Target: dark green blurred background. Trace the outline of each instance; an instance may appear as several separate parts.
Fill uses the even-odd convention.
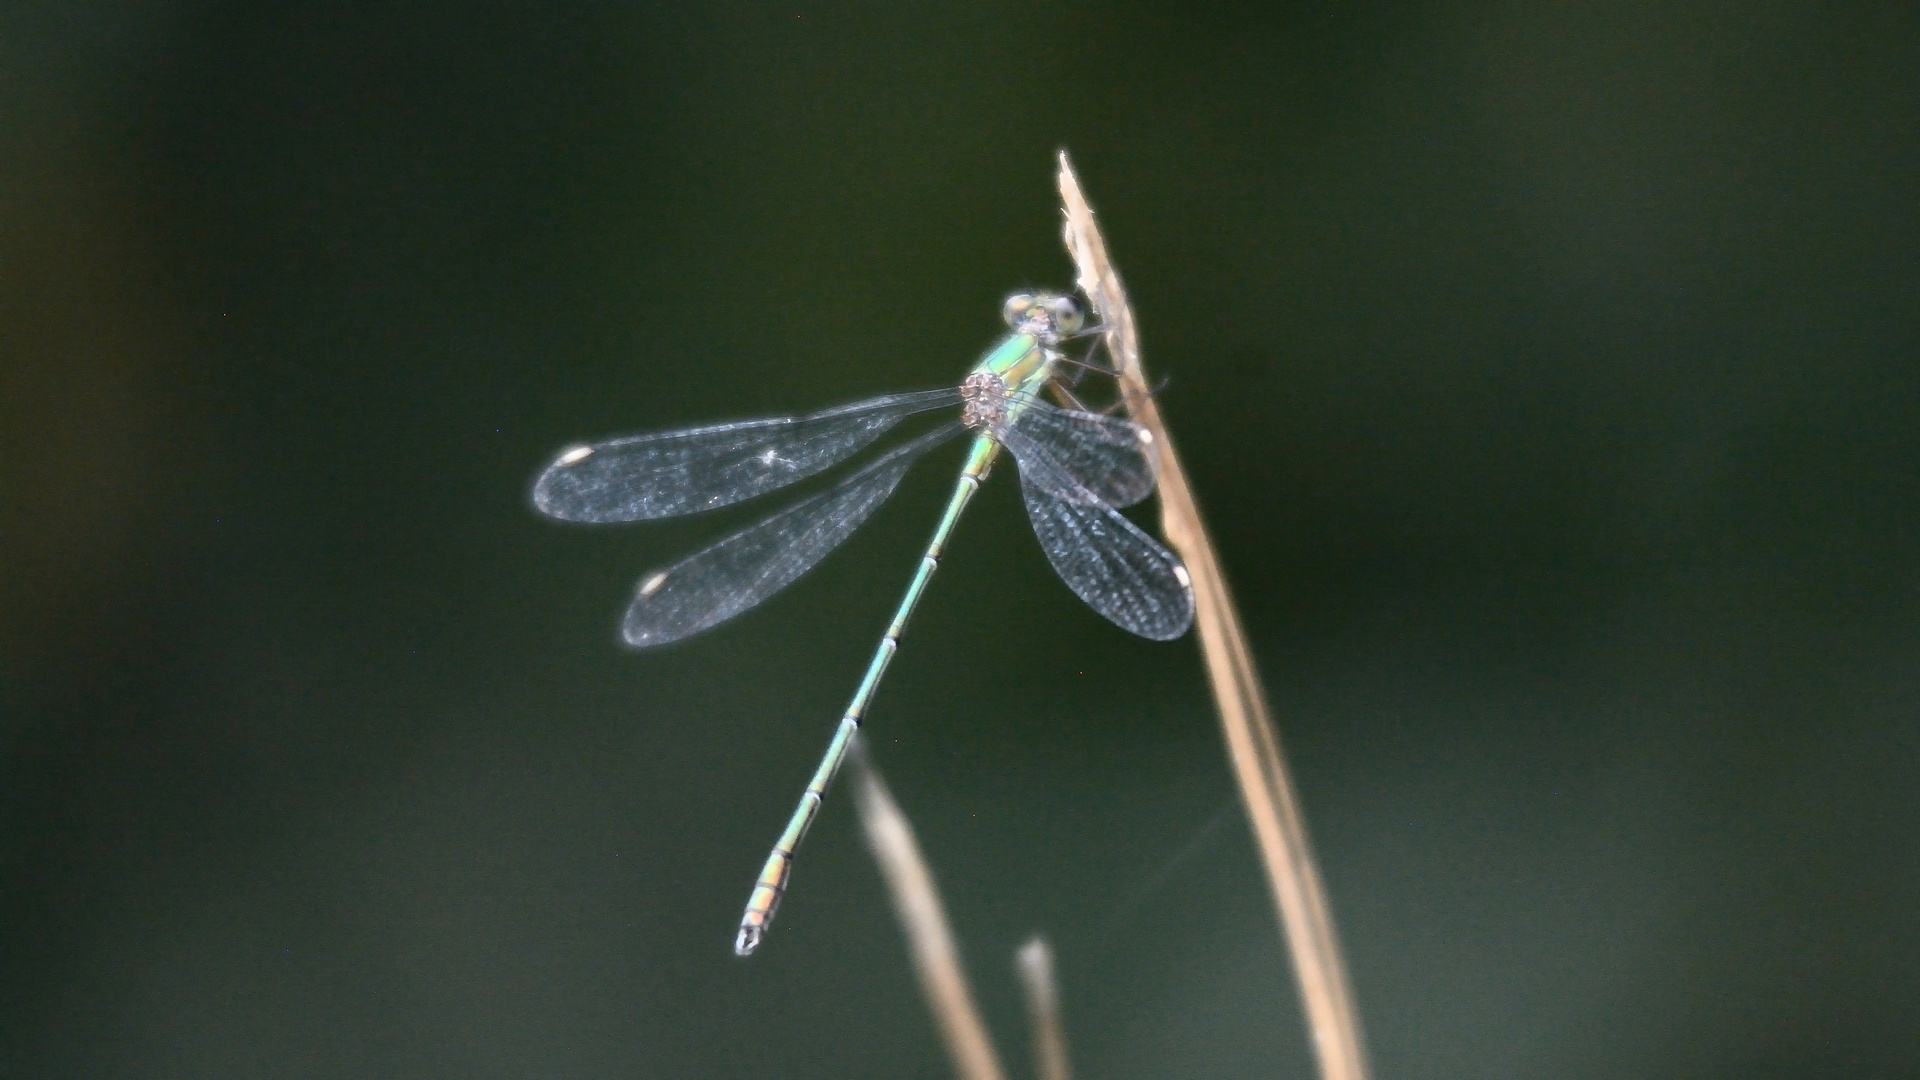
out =
[[[638,575],[752,513],[639,528],[563,529],[531,513],[527,485],[551,451],[583,437],[766,413],[951,382],[994,336],[1005,291],[1064,284],[1051,154],[1069,146],[1134,293],[1151,367],[1236,585],[1299,778],[1380,1077],[1902,1076],[1920,1059],[1920,21],[1912,4],[1355,4],[1222,5],[8,4],[0,37],[0,1075],[11,1077],[810,1077],[948,1074],[846,800],[830,802],[769,945],[749,963],[729,955],[745,891],[853,686],[944,498],[957,450],[930,462],[841,554],[765,608],[683,647],[639,655],[617,646],[617,618]],[[1052,576],[1005,481],[971,513],[871,717],[875,749],[931,854],[1008,1064],[1026,1074],[1011,950],[1037,928],[1056,941],[1076,1063],[1088,1078],[1308,1076],[1312,1067],[1286,962],[1245,826],[1204,827],[1233,796],[1193,644],[1134,641],[1084,609]]]

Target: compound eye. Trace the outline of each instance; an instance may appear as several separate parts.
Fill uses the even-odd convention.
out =
[[[1084,324],[1084,316],[1078,304],[1069,297],[1051,297],[1049,305],[1057,331],[1069,334],[1078,332]]]
[[[1028,294],[1016,294],[1008,297],[1003,308],[1003,318],[1009,327],[1015,327],[1022,321],[1035,304],[1035,298]]]

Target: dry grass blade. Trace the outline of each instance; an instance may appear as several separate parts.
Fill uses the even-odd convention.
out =
[[[849,755],[853,770],[853,797],[871,849],[881,869],[910,950],[917,975],[939,1031],[961,1080],[1004,1080],[1004,1074],[991,1039],[975,1005],[954,938],[930,870],[919,849],[912,828],[858,740]]]
[[[1106,325],[1106,343],[1118,369],[1123,396],[1133,418],[1152,433],[1159,455],[1159,492],[1164,536],[1185,562],[1195,592],[1195,624],[1230,756],[1262,855],[1300,986],[1313,1044],[1324,1080],[1364,1080],[1368,1071],[1357,1014],[1304,821],[1244,632],[1172,440],[1147,388],[1135,327],[1122,282],[1107,257],[1104,243],[1065,151],[1060,152],[1058,177],[1066,223],[1066,243],[1079,271],[1079,282]]]
[[[1071,1076],[1057,983],[1054,972],[1052,949],[1044,937],[1037,934],[1016,952],[1016,964],[1025,993],[1033,1044],[1035,1080],[1070,1080]]]

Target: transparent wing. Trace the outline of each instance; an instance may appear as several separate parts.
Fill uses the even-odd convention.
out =
[[[761,419],[620,438],[569,449],[557,456],[534,483],[534,505],[545,514],[562,520],[603,523],[665,518],[726,506],[794,483],[848,458],[909,415],[959,404],[957,388],[879,397],[805,416]]]
[[[1003,443],[1018,461],[1024,500],[1040,544],[1063,581],[1092,608],[1127,631],[1155,640],[1169,640],[1184,635],[1193,618],[1193,599],[1187,572],[1177,557],[1075,479],[1051,455],[1049,451],[1016,426],[1001,433]]]
[[[1038,400],[1030,402],[1010,425],[1044,450],[1057,466],[1102,501],[1118,508],[1136,504],[1153,491],[1157,479],[1149,450],[1150,433],[1130,420],[1053,406]]]
[[[643,579],[622,624],[625,640],[638,648],[670,643],[712,627],[761,603],[805,573],[844,541],[889,497],[908,469],[925,452],[963,430],[957,422],[943,426],[886,453],[834,485]]]

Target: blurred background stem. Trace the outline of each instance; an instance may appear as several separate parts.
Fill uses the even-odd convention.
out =
[[[938,1030],[960,1080],[1004,1080],[1004,1074],[989,1033],[976,1006],[932,872],[921,853],[912,828],[857,738],[849,758],[854,799],[870,848],[881,869],[913,961],[914,968]]]

